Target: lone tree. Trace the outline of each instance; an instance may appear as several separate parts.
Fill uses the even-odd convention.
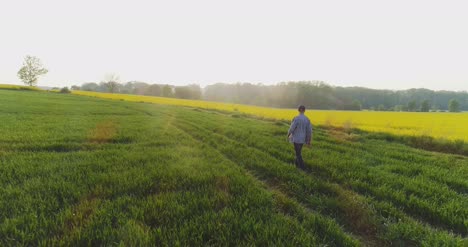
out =
[[[32,56],[27,55],[25,58],[23,65],[20,69],[17,74],[20,79],[27,85],[31,86],[35,86],[37,83],[39,75],[40,76],[45,74],[49,71],[48,70],[44,68],[39,58]]]
[[[103,82],[106,87],[110,93],[112,93],[117,92],[119,85],[120,78],[118,75],[114,74],[109,74],[105,76],[105,80]]]
[[[451,99],[448,106],[449,112],[459,112],[460,110],[460,106],[459,102],[455,99]]]

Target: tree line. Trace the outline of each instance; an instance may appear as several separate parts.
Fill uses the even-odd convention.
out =
[[[234,103],[286,108],[293,108],[300,104],[306,105],[311,109],[358,110],[364,109],[383,111],[418,111],[422,112],[435,111],[447,111],[455,112],[468,110],[468,92],[436,91],[425,89],[393,90],[379,90],[360,87],[334,87],[320,81],[281,82],[275,85],[269,85],[246,83],[238,83],[234,84],[218,83],[207,86],[202,90],[200,86],[195,84],[184,86],[176,86],[165,84],[150,84],[142,82],[128,82],[124,84],[120,83],[120,78],[114,74],[106,75],[105,81],[98,83],[85,83],[81,86],[72,86],[72,90],[79,90],[118,93],[157,96],[187,99],[198,99]],[[26,84],[30,86],[36,85],[38,77],[48,72],[37,57],[27,56],[22,66],[18,72],[18,77]],[[63,88],[60,92],[69,92],[67,88]]]
[[[234,84],[218,83],[207,86],[202,90],[200,86],[195,84],[184,86],[176,86],[165,84],[151,84],[133,81],[122,84],[119,77],[114,74],[109,74],[103,82],[97,83],[85,83],[81,86],[72,86],[72,90],[79,90],[142,95],[173,97],[185,99],[198,99],[234,103],[286,108],[293,108],[300,104],[306,105],[313,109],[358,110],[365,109],[383,111],[418,111],[422,112],[435,111],[447,111],[455,112],[468,110],[468,92],[436,91],[425,89],[393,90],[379,90],[360,87],[334,87],[320,81],[281,82],[275,85],[269,85],[246,83],[238,83]],[[30,86],[36,85],[38,77],[48,72],[37,57],[27,56],[22,66],[18,72],[18,77],[26,84]],[[69,92],[68,88],[63,88],[60,92]]]
[[[468,111],[468,92],[436,91],[425,89],[393,90],[381,90],[358,87],[335,87],[320,81],[283,82],[275,85],[269,85],[246,83],[238,83],[234,84],[220,83],[209,85],[202,89],[199,85],[176,86],[167,84],[150,84],[142,82],[113,83],[114,79],[99,83],[86,83],[81,86],[73,86],[71,90],[79,90],[143,95],[180,98],[185,99],[199,99],[222,102],[284,108],[293,108],[302,103],[313,109],[342,110],[359,110],[363,109],[381,111],[411,111],[415,112],[442,111]]]
[[[185,99],[202,99],[202,90],[200,86],[195,84],[184,86],[177,86],[166,84],[149,84],[144,82],[132,81],[124,83],[118,83],[117,80],[109,80],[109,81],[97,83],[93,82],[85,83],[80,86],[75,85],[70,88],[73,90],[81,90],[86,91],[105,92],[116,93],[129,94],[164,97],[171,97]]]
[[[363,110],[361,109],[384,111],[420,111],[422,112],[447,110],[454,111],[468,110],[468,92],[436,91],[425,89],[393,90],[381,90],[358,87],[335,87],[320,81],[300,81],[298,82],[284,82],[274,85],[268,85],[244,83],[230,84],[219,83],[207,86],[204,90],[204,99],[208,100],[276,107],[287,108],[295,107],[300,104],[304,104],[314,109],[353,110]]]

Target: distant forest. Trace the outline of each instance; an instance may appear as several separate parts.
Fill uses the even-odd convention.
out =
[[[198,85],[194,84],[186,86],[176,86],[164,84],[150,84],[142,82],[129,82],[122,84],[114,82],[86,83],[81,86],[72,86],[71,90],[79,90],[118,93],[170,97],[186,99],[200,99],[213,101],[244,104],[283,108],[294,108],[301,104],[305,105],[309,108],[314,109],[353,110],[400,111],[468,111],[468,92],[436,91],[425,89],[391,90],[381,90],[358,87],[340,87],[332,86],[320,81],[300,81],[298,82],[284,82],[274,85],[243,83],[230,84],[222,83],[213,84],[202,88]]]

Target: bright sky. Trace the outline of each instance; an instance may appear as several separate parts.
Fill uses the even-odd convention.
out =
[[[268,0],[186,0],[154,1],[82,0],[78,1],[52,0],[9,1],[0,0],[0,83],[20,83],[16,74],[26,54],[39,57],[50,72],[39,80],[39,86],[67,86],[84,82],[102,80],[106,74],[117,73],[123,81],[138,80],[153,83],[169,83],[179,85],[193,83],[205,85],[217,82],[248,82],[269,84],[293,80],[322,80],[334,85],[395,89],[427,87],[431,89],[468,90],[468,1],[395,0],[391,1],[373,0],[282,1]]]

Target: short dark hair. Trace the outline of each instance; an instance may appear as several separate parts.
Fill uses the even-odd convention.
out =
[[[305,106],[304,105],[300,105],[298,108],[298,111],[302,111],[300,112],[305,111]]]

